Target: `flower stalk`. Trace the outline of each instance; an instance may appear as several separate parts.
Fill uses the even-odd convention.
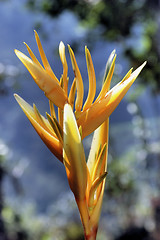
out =
[[[59,49],[59,53],[63,68],[63,72],[60,81],[56,76],[52,70],[43,49],[37,32],[35,32],[35,36],[43,66],[41,65],[32,51],[25,42],[30,58],[19,51],[15,50],[16,55],[22,62],[28,70],[36,83],[45,94],[49,101],[50,113],[46,113],[46,117],[42,116],[35,105],[32,107],[19,96],[15,93],[15,98],[40,137],[53,154],[63,163],[70,188],[74,195],[79,211],[84,230],[84,235],[86,240],[95,240],[96,238],[101,210],[107,173],[107,161],[108,149],[109,117],[123,98],[145,65],[146,63],[143,64],[133,72],[130,70],[122,80],[110,90],[110,85],[115,66],[116,55],[114,50],[111,54],[106,65],[106,70],[104,76],[102,88],[97,98],[95,100],[96,88],[96,78],[92,59],[89,50],[85,47],[86,62],[88,71],[89,86],[88,95],[84,103],[84,89],[83,80],[73,51],[69,45],[68,47],[74,74],[74,78],[70,90],[68,87],[68,66],[65,54],[65,45],[60,41]],[[94,132],[88,160],[86,159],[82,141],[87,136]],[[57,107],[58,114],[56,114],[55,107]]]

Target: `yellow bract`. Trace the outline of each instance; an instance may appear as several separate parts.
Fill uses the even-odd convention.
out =
[[[29,53],[31,58],[28,57],[16,49],[15,52],[18,57],[26,67],[32,76],[34,80],[49,100],[50,114],[46,113],[46,118],[41,115],[35,105],[32,107],[16,94],[15,97],[20,106],[41,138],[46,145],[57,158],[64,164],[69,184],[74,195],[78,206],[84,228],[86,239],[95,239],[100,215],[105,183],[105,178],[107,174],[108,135],[109,129],[109,117],[115,109],[140,73],[146,63],[144,63],[132,73],[132,68],[120,82],[110,90],[110,84],[114,72],[116,56],[115,49],[111,54],[107,63],[102,88],[97,98],[94,100],[96,92],[96,78],[92,59],[89,50],[85,47],[86,62],[88,71],[89,88],[87,97],[83,105],[84,90],[83,81],[73,50],[68,46],[70,56],[73,70],[75,76],[72,83],[70,92],[68,88],[68,66],[65,54],[65,45],[60,41],[59,49],[59,53],[63,68],[63,72],[60,81],[55,75],[50,66],[43,49],[37,32],[35,32],[35,36],[43,66],[39,62],[32,51],[26,43],[25,44]],[[86,162],[82,139],[94,132],[90,153]],[[57,106],[57,115],[54,107]]]
[[[82,143],[81,138],[76,121],[74,114],[70,105],[66,104],[64,108],[64,112],[63,131],[63,151],[64,165],[65,165],[68,178],[70,186],[77,200],[81,200],[85,199],[86,194],[87,182],[87,167],[85,157],[85,155]]]
[[[22,98],[15,94],[16,95],[14,95],[17,101],[26,115],[37,132],[43,141],[46,145],[51,151],[61,162],[63,161],[62,150],[62,146],[55,133],[52,129],[48,121],[43,116],[39,117],[38,115],[32,107],[25,101]]]
[[[123,80],[115,86],[109,91],[106,94],[103,98],[98,101],[96,101],[87,110],[82,112],[77,121],[78,126],[82,127],[83,134],[82,139],[91,133],[103,123],[111,114],[115,109],[131,86],[145,65],[147,63],[144,63],[130,75],[130,77],[125,80]]]
[[[82,77],[73,51],[70,46],[68,46],[72,65],[75,76],[70,92],[67,97],[68,89],[68,67],[65,54],[65,48],[64,44],[60,41],[59,49],[60,57],[62,62],[63,68],[63,72],[61,80],[59,81],[53,72],[50,66],[46,57],[39,38],[37,33],[35,31],[35,35],[43,66],[39,62],[29,47],[25,42],[25,44],[31,57],[31,59],[22,53],[15,49],[15,52],[18,57],[26,67],[39,87],[45,92],[46,97],[60,109],[58,114],[61,115],[60,111],[64,109],[64,104],[68,102],[72,107],[73,110],[75,107],[75,113],[78,125],[82,127],[82,138],[83,138],[91,133],[107,119],[117,106],[135,80],[146,63],[139,67],[135,72],[131,73],[132,70],[129,71],[122,81],[113,88],[108,92],[113,73],[114,71],[116,55],[115,56],[115,51],[112,52],[109,59],[109,68],[108,73],[105,77],[105,80],[101,90],[97,98],[94,102],[94,100],[96,89],[96,79],[92,60],[91,55],[87,47],[85,48],[86,60],[88,70],[89,84],[89,89],[87,98],[83,106],[83,100],[84,90]],[[61,119],[61,128],[64,122]]]

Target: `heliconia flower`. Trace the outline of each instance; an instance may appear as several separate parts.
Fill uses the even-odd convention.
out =
[[[69,45],[68,47],[73,70],[75,75],[70,90],[68,88],[68,66],[65,54],[65,45],[60,41],[59,52],[63,68],[63,72],[60,80],[58,80],[51,68],[43,50],[38,34],[35,31],[35,36],[43,65],[41,65],[28,45],[25,42],[30,58],[17,50],[14,51],[18,57],[26,67],[32,76],[34,80],[49,100],[50,114],[46,113],[46,118],[41,115],[35,105],[32,107],[19,96],[15,93],[15,98],[39,135],[45,144],[58,159],[63,163],[65,167],[69,185],[75,197],[79,210],[84,229],[86,240],[96,239],[96,237],[101,209],[105,183],[105,178],[107,174],[108,133],[109,129],[109,117],[118,105],[145,65],[144,63],[132,73],[132,68],[120,82],[110,90],[110,84],[114,72],[116,55],[114,50],[111,54],[108,60],[101,90],[97,98],[95,100],[96,88],[96,78],[91,55],[87,47],[85,47],[85,51],[89,82],[88,96],[84,102],[84,91],[83,80],[73,51]],[[94,131],[90,153],[87,161],[86,161],[83,147],[82,140]],[[56,115],[55,106],[58,110]]]

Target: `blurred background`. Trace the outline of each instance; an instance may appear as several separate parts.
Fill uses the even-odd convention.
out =
[[[60,41],[71,45],[75,53],[79,67],[81,71],[85,86],[85,93],[87,95],[88,81],[84,50],[86,44],[91,51],[96,73],[98,90],[100,90],[106,62],[112,50],[116,48],[117,56],[114,76],[112,82],[113,86],[120,81],[131,67],[136,68],[147,60],[147,65],[121,103],[110,117],[110,136],[108,170],[104,200],[98,235],[98,240],[148,239],[159,240],[160,236],[160,105],[160,1],[154,0],[74,0],[0,0],[0,110],[1,114],[0,121],[0,240],[83,240],[83,232],[78,213],[73,196],[69,189],[64,167],[49,151],[39,138],[13,97],[13,93],[17,93],[32,105],[34,101],[42,115],[49,110],[48,102],[43,93],[34,82],[30,75],[14,53],[15,48],[27,54],[23,41],[27,43],[39,59],[38,51],[34,37],[34,28],[38,31],[43,47],[55,74],[59,78],[62,72],[62,67],[58,53],[58,46]],[[92,137],[88,137],[85,141],[86,156],[88,154]],[[66,50],[69,67],[69,78],[74,79],[68,52]]]

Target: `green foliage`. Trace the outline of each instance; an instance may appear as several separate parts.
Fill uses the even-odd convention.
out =
[[[133,194],[135,189],[134,182],[134,170],[135,156],[134,151],[130,150],[127,151],[127,152],[120,157],[118,158],[113,158],[110,163],[108,169],[109,175],[107,179],[108,179],[107,188],[107,194],[108,194],[115,197],[120,196],[123,192],[123,195],[128,194]]]

